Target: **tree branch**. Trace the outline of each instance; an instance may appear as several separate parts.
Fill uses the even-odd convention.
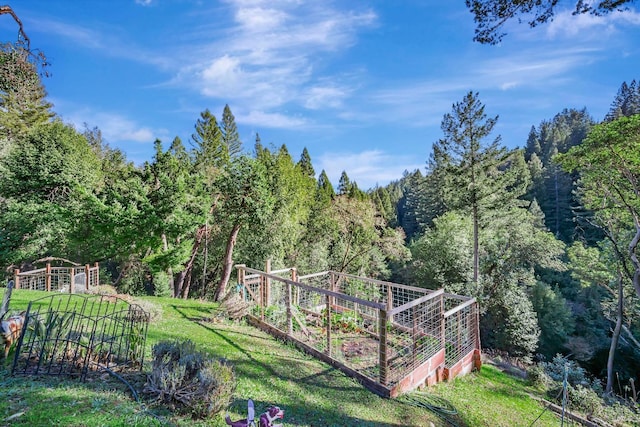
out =
[[[7,14],[11,15],[15,21],[18,25],[19,29],[18,33],[20,38],[25,41],[26,50],[30,52],[30,40],[24,31],[24,28],[22,22],[9,5],[2,5],[0,8],[0,15]]]

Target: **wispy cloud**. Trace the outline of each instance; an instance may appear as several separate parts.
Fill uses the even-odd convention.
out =
[[[173,63],[164,55],[159,55],[137,45],[133,39],[128,39],[116,29],[112,28],[108,31],[104,29],[100,30],[83,25],[46,18],[41,18],[34,22],[33,21],[32,26],[48,37],[60,37],[64,39],[65,43],[91,50],[101,51],[105,55],[113,57],[126,59],[133,62],[149,64],[167,69]]]
[[[325,1],[300,2],[296,1],[230,0],[226,2],[233,18],[232,23],[221,32],[219,27],[215,29],[218,36],[214,43],[197,46],[198,54],[188,56],[199,59],[181,67],[172,84],[191,86],[207,97],[231,100],[254,113],[245,115],[245,119],[277,114],[283,117],[286,105],[291,106],[290,110],[303,108],[311,110],[340,107],[351,91],[343,84],[331,83],[331,76],[322,75],[323,61],[329,60],[334,53],[341,52],[356,43],[358,32],[375,24],[378,16],[370,10],[342,10]],[[305,123],[296,118],[291,118],[298,125]],[[201,28],[198,33],[207,34]]]
[[[555,15],[553,21],[547,24],[545,28],[547,37],[554,39],[561,36],[571,38],[578,36],[588,39],[601,38],[611,35],[615,33],[625,26],[640,26],[640,13],[634,10],[622,11],[616,11],[600,16],[589,14],[583,14],[575,15],[569,10],[565,10]]]
[[[337,186],[342,171],[346,171],[351,181],[355,181],[361,189],[366,190],[372,188],[377,184],[384,185],[401,177],[404,171],[411,171],[424,168],[424,164],[416,164],[412,156],[392,155],[380,150],[369,150],[357,153],[347,152],[328,152],[321,155],[318,160],[318,170],[325,170],[331,181]]]
[[[535,46],[518,52],[507,52],[488,58],[462,58],[474,62],[474,67],[464,67],[454,61],[443,65],[447,77],[405,82],[372,91],[368,96],[370,117],[389,122],[398,122],[415,127],[432,126],[440,123],[443,114],[449,112],[453,103],[459,101],[468,90],[479,91],[483,99],[488,94],[507,91],[521,91],[527,90],[528,102],[533,103],[538,91],[547,91],[565,84],[567,80],[577,78],[577,70],[589,64],[602,59],[600,49],[596,47],[583,47],[544,49]],[[519,96],[514,92],[515,103]]]
[[[512,53],[486,61],[478,66],[474,73],[474,81],[481,82],[481,88],[493,89],[498,88],[504,90],[522,86],[533,87],[540,85],[551,86],[556,78],[563,80],[573,72],[581,67],[598,60],[601,49],[594,47],[583,47],[565,48],[561,47],[554,49],[545,49],[533,48],[517,53]]]

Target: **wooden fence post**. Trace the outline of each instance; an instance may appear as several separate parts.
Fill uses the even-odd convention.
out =
[[[260,297],[261,319],[264,323],[265,305],[265,298],[266,288],[265,281],[266,283],[266,278],[264,275],[260,275],[260,283],[259,285],[260,289],[259,288]]]
[[[96,278],[95,282],[95,286],[99,286],[100,285],[99,280],[100,282],[99,273],[99,263],[97,262],[94,263],[95,271],[96,271],[95,274],[96,275],[95,278]]]
[[[90,286],[89,287],[90,275],[90,266],[91,265],[87,264],[85,266],[85,290],[88,291]]]
[[[473,307],[474,307],[474,314],[475,330],[476,340],[475,347],[477,350],[481,350],[480,325],[479,327],[480,322],[479,311],[479,304],[476,302]]]
[[[422,337],[418,337],[418,332],[416,313],[417,306],[411,307],[412,313],[412,338],[413,344],[412,359],[413,367],[416,367],[417,354],[418,350],[418,340]],[[424,348],[419,350],[424,351]]]
[[[241,293],[242,301],[246,301],[246,297],[245,278],[245,274],[244,265],[238,265],[236,266],[237,272],[237,278],[238,284],[242,285],[240,289]]]
[[[328,295],[326,295],[326,306],[327,338],[326,348],[325,352],[330,358],[331,356],[331,326],[332,328],[331,319],[331,297]]]
[[[292,304],[297,305],[299,305],[299,289],[300,288],[296,287],[292,289]],[[297,282],[298,278],[297,269],[298,268],[295,267],[291,268],[291,279],[293,282]]]
[[[269,306],[270,305],[271,295],[271,282],[270,278],[266,277],[265,286],[265,306]],[[266,266],[265,270],[267,274],[271,274],[271,260],[267,258],[266,262]]]
[[[70,284],[69,293],[72,294],[74,293],[73,287],[74,289],[75,274],[75,270],[72,266],[70,269]]]
[[[444,317],[445,311],[444,299],[444,295],[439,295],[440,301],[440,312],[439,316],[441,320],[440,330],[441,349],[445,349],[445,358],[446,356],[446,322],[446,318]]]
[[[20,289],[20,282],[19,277],[20,271],[19,269],[15,269],[14,272],[14,285],[15,285],[14,289]]]
[[[380,384],[386,386],[388,381],[388,368],[387,345],[387,311],[382,309],[378,309],[379,323],[379,372],[380,376],[379,380]]]
[[[48,261],[45,267],[45,283],[46,291],[49,292],[51,291],[51,274],[52,276],[51,269],[51,265]]]
[[[287,281],[286,284],[286,288],[285,301],[286,307],[287,327],[287,331],[288,335],[293,336],[292,308],[292,288],[291,283]]]

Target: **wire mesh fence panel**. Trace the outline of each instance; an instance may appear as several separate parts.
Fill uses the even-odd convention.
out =
[[[113,369],[129,369],[142,367],[149,315],[139,306],[115,297],[94,295],[87,296],[59,294],[46,297],[30,302],[25,315],[25,322],[16,351],[11,374],[72,375],[84,378],[89,371],[106,368]]]
[[[389,375],[388,379],[390,383],[395,383],[410,373],[428,360],[443,348],[442,323],[442,295],[409,307],[394,314],[391,321],[387,323],[387,355],[389,367]]]
[[[330,272],[322,272],[301,276],[298,278],[298,282],[299,282],[312,287],[324,289],[330,289],[331,279]]]
[[[446,315],[445,320],[445,365],[447,368],[451,367],[461,360],[469,353],[479,347],[477,340],[477,316],[478,305],[474,301],[472,304],[460,305],[460,301],[456,300],[459,305],[450,310]]]
[[[268,295],[264,300],[265,304],[262,308],[263,316],[263,321],[284,332],[288,331],[289,318],[288,317],[287,302],[285,298],[286,292],[286,283],[274,279],[264,280],[263,289],[264,295]]]

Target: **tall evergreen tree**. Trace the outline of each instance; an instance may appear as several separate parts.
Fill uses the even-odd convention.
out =
[[[299,161],[297,165],[305,175],[311,177],[315,177],[315,171],[312,164],[311,158],[308,151],[306,147],[304,147]]]
[[[195,160],[197,167],[208,170],[208,174],[215,173],[216,169],[222,168],[229,163],[229,151],[223,139],[223,135],[218,124],[215,116],[207,109],[200,114],[195,126],[195,131],[192,135],[192,141],[194,145],[195,155]]]
[[[333,199],[336,195],[333,185],[332,185],[328,176],[325,170],[322,170],[318,179],[317,188],[317,192],[319,200],[320,199],[328,202]]]
[[[407,241],[411,241],[415,237],[422,231],[424,224],[421,220],[424,211],[423,206],[431,206],[428,202],[424,202],[425,197],[428,197],[428,193],[424,192],[427,187],[424,184],[425,178],[419,170],[411,172],[405,171],[403,178],[399,182],[401,190],[401,196],[397,203],[397,211],[398,225],[404,230]]]
[[[485,106],[479,101],[477,93],[469,92],[462,101],[454,104],[451,113],[445,114],[441,126],[445,136],[434,144],[434,151],[445,157],[441,164],[447,172],[441,184],[446,191],[445,198],[451,208],[470,209],[473,225],[473,280],[477,283],[479,274],[479,232],[481,217],[488,206],[499,204],[498,198],[503,195],[508,184],[505,180],[509,176],[500,171],[507,160],[509,154],[505,148],[499,146],[500,135],[487,144],[484,140],[490,136],[499,117],[488,118],[485,112]]]
[[[17,137],[25,134],[36,125],[46,122],[54,116],[51,110],[52,104],[46,100],[47,94],[41,80],[40,67],[44,60],[32,52],[21,42],[4,44],[0,46],[0,156],[2,151],[2,146]]]
[[[588,227],[581,221],[576,208],[579,204],[573,191],[578,177],[577,173],[570,174],[560,168],[553,159],[557,154],[566,152],[572,147],[581,143],[593,124],[593,120],[586,110],[565,109],[551,120],[542,122],[537,130],[532,129],[527,147],[528,163],[531,174],[532,184],[528,196],[529,200],[536,199],[544,213],[546,226],[559,238],[568,243],[577,238],[590,239],[591,233]],[[535,134],[535,143],[531,140]]]
[[[352,184],[346,172],[347,171],[342,171],[339,181],[338,188],[338,194],[340,195],[344,195],[349,194],[352,188]]]
[[[226,104],[223,111],[221,129],[223,144],[227,147],[229,158],[237,157],[242,151],[242,143],[240,139],[235,121],[235,118],[231,111],[230,107]]]
[[[628,117],[636,114],[640,114],[640,85],[635,79],[629,84],[623,82],[611,106],[611,107],[604,120],[608,122],[615,120],[622,117]]]

